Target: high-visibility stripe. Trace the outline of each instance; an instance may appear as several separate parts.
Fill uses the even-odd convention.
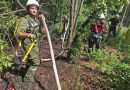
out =
[[[22,45],[22,41],[20,39],[16,38],[16,40],[18,44],[19,47],[23,46]]]
[[[19,25],[20,20],[18,18],[16,21],[16,24],[14,32],[14,36],[15,36]]]
[[[16,22],[15,30],[14,31],[14,35],[18,44],[19,47],[21,47],[22,43],[20,39],[19,40],[17,36],[16,38],[16,34],[20,21],[20,19],[17,19]]]

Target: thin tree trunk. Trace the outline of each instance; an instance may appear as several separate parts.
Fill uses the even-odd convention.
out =
[[[71,29],[70,34],[69,45],[69,49],[70,47],[72,42],[75,35],[75,33],[74,28],[75,28],[78,17],[80,11],[80,7],[81,8],[84,1],[84,0],[79,1],[81,0],[71,0],[71,6],[70,19],[70,31]]]
[[[125,10],[121,21],[120,24],[123,25],[123,22],[128,8],[128,4],[125,8]]]
[[[70,31],[71,29],[68,42],[68,48],[71,48],[72,43],[75,36],[75,31],[74,30],[76,26],[77,19],[80,11],[80,9],[82,5],[84,0],[71,0],[71,4],[70,7],[71,5],[70,9],[71,7],[70,14]],[[71,55],[70,50],[67,54],[67,58],[70,58],[70,53]]]
[[[126,24],[127,27],[129,25],[130,17],[128,17]]]
[[[76,23],[78,19],[79,14],[84,1],[85,0],[81,0],[80,5],[79,3],[79,8],[77,12],[78,12],[77,15],[75,22]]]
[[[70,14],[70,29],[71,31],[70,32],[68,45],[69,49],[71,47],[71,43],[72,39],[71,41],[72,36],[72,32],[74,25],[74,1],[76,0],[71,0],[71,2],[70,9],[71,7]]]

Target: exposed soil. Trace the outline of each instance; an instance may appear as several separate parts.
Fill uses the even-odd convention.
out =
[[[61,85],[62,89],[63,90],[100,90],[105,89],[98,81],[97,83],[97,78],[100,77],[100,74],[92,69],[89,64],[89,61],[85,60],[75,61],[73,64],[73,62],[66,59],[66,52],[65,52],[57,58],[55,59],[56,61],[57,69]],[[40,79],[40,81],[45,90],[57,90],[57,84],[56,86],[55,76],[54,74],[52,61],[47,61],[49,62],[42,62],[42,63],[39,68],[37,72],[37,75]],[[49,48],[49,44],[48,44],[47,40],[44,40],[41,45],[42,46],[41,49],[41,58],[45,59],[50,58]],[[61,41],[59,40],[52,40],[52,43],[55,56],[59,55],[62,51],[61,46]]]
[[[93,69],[93,66],[91,66],[89,61],[87,60],[82,60],[76,61],[74,62],[70,60],[70,61],[66,59],[66,52],[65,52],[55,59],[60,82],[62,90],[108,90],[110,89],[105,89],[105,86],[102,86],[104,85],[97,80],[101,77],[100,73],[99,73]],[[30,84],[23,84],[23,83],[19,81],[19,76],[15,75],[13,75],[12,74],[14,83],[16,86],[16,90],[58,90],[57,87],[56,81],[54,73],[52,61],[50,60],[48,61],[42,61],[41,64],[38,69],[36,75],[38,82],[39,80],[37,87],[38,85],[37,89],[34,89],[34,85],[29,83]],[[50,52],[49,45],[47,41],[48,40],[43,40],[40,45],[41,46],[40,53],[42,59],[47,59],[51,58]],[[52,40],[52,43],[55,56],[59,55],[62,51],[64,49],[61,49],[61,41],[59,40]],[[24,87],[27,85],[32,85],[31,88],[25,89]]]

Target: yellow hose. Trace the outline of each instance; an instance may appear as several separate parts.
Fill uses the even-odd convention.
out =
[[[17,38],[19,37],[16,37],[16,35],[17,30],[19,25],[20,19],[17,19],[16,24],[15,30],[14,31],[14,35],[16,38],[16,39],[17,42],[19,47],[21,47],[22,43],[20,42],[22,41]]]

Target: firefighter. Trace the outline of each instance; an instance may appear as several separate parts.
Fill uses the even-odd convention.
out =
[[[119,24],[119,20],[118,16],[116,16],[112,18],[108,21],[110,22],[109,32],[110,36],[112,33],[113,37],[116,37],[117,33],[117,25]]]
[[[65,15],[63,21],[62,20],[63,24],[63,28],[62,32],[61,39],[66,38],[68,37],[66,37],[69,33],[69,17],[68,19],[67,15]]]
[[[96,49],[100,49],[102,38],[103,40],[103,34],[106,29],[106,25],[107,23],[105,19],[105,17],[103,13],[101,13],[97,21],[93,24],[92,23],[92,27],[91,25],[92,29],[91,33],[92,33],[88,39],[88,41],[89,51],[88,49],[89,52],[92,51],[91,48],[92,50],[95,43]]]
[[[44,34],[41,33],[46,32],[46,31],[44,27],[44,23],[43,23],[45,20],[45,18],[43,14],[38,15],[39,7],[39,3],[35,0],[28,0],[26,4],[26,11],[27,11],[26,15],[22,18],[20,20],[16,34],[16,36],[17,36],[20,41],[21,39],[21,47],[23,51],[27,52],[28,49],[34,39],[40,39],[38,38]],[[26,82],[26,81],[29,82],[35,82],[35,74],[37,70],[39,65],[40,65],[40,59],[39,52],[38,41],[34,46],[29,54],[29,55],[26,61],[27,61],[27,67],[26,67],[27,69],[26,74],[24,76],[23,81]]]

